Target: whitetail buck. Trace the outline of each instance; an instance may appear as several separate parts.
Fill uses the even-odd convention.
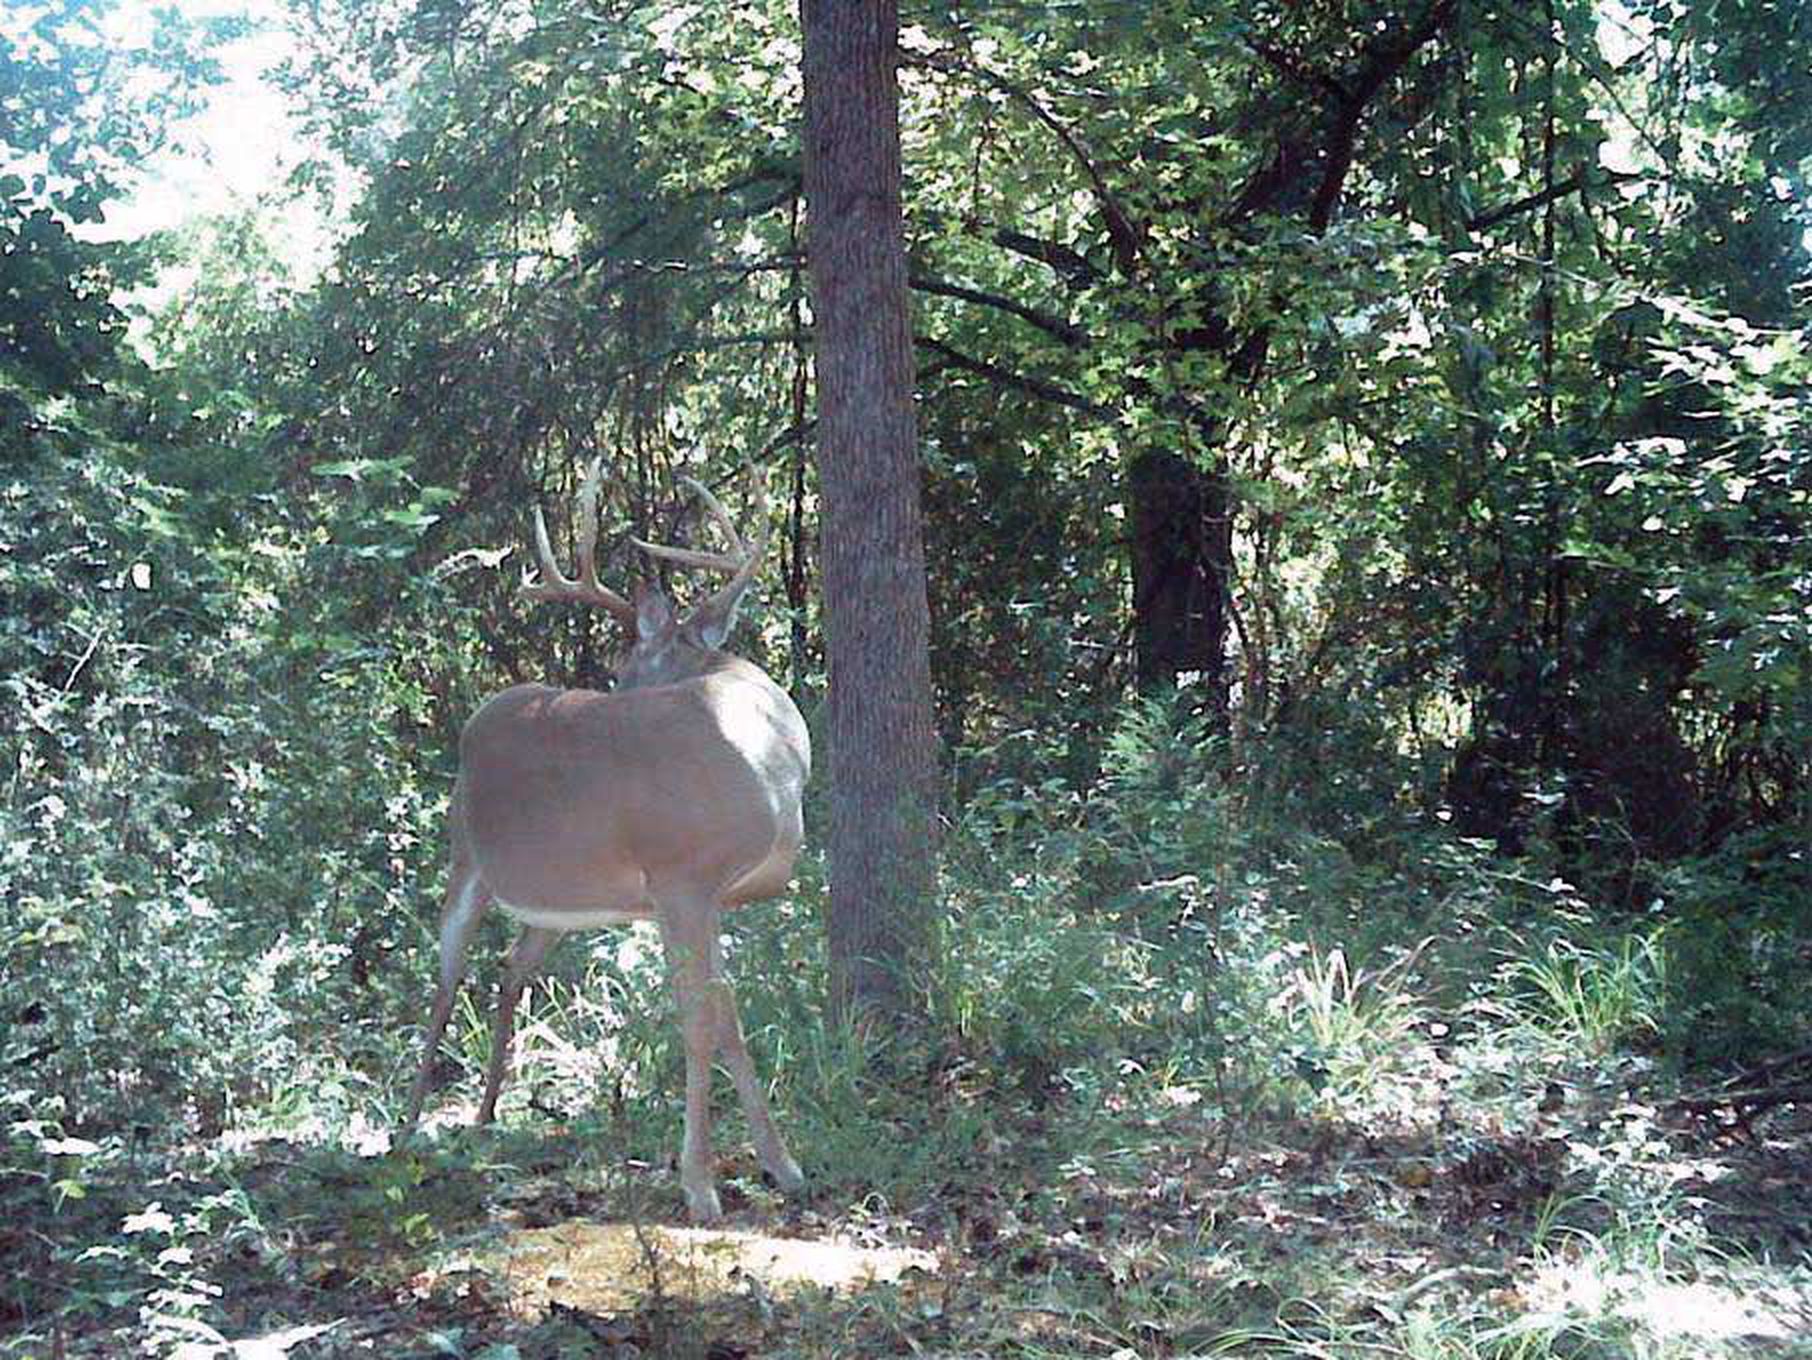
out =
[[[714,1055],[732,1075],[762,1164],[784,1191],[800,1188],[804,1179],[778,1133],[742,1034],[732,989],[723,974],[719,919],[725,909],[778,894],[787,882],[802,838],[801,797],[811,764],[808,731],[792,700],[755,665],[720,650],[767,543],[766,513],[752,546],[745,546],[723,506],[701,485],[689,481],[730,544],[728,556],[635,542],[640,550],[687,566],[732,573],[728,582],[681,619],[657,585],[642,585],[633,604],[598,583],[595,560],[600,467],[595,464],[578,493],[578,578],[568,580],[557,567],[539,509],[535,524],[542,580],[524,582],[524,592],[537,600],[577,600],[602,607],[630,628],[635,640],[610,693],[519,684],[489,699],[468,722],[461,736],[459,773],[450,811],[451,869],[443,907],[439,985],[403,1136],[415,1127],[428,1089],[432,1064],[464,973],[469,940],[486,909],[497,904],[524,926],[507,963],[478,1121],[491,1121],[507,1066],[516,1004],[560,933],[644,919],[658,923],[687,1053],[685,1123],[679,1170],[691,1217],[704,1222],[721,1214],[712,1165],[709,1096]]]

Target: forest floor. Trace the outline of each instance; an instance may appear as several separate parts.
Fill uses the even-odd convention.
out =
[[[94,1170],[55,1215],[0,1224],[2,1254],[67,1303],[53,1316],[0,1315],[0,1356],[62,1357],[155,1354],[246,1360],[340,1356],[518,1358],[601,1356],[1024,1356],[1161,1357],[1242,1354],[1328,1356],[1812,1356],[1812,1110],[1794,1083],[1812,1074],[1812,1054],[1759,1071],[1740,1098],[1681,1099],[1641,1057],[1451,1049],[1431,1039],[1404,1053],[1390,1075],[1305,1114],[1250,1112],[1229,1123],[1197,1089],[1147,1087],[1080,1106],[1061,1097],[996,1104],[968,1156],[887,1203],[841,1166],[790,1202],[763,1187],[750,1157],[723,1131],[726,1222],[713,1233],[686,1229],[671,1171],[642,1165],[576,1167],[574,1152],[601,1132],[536,1120],[485,1133],[449,1128],[402,1155],[383,1151],[384,1139],[243,1138],[126,1156]],[[969,1095],[933,1080],[920,1107],[927,1128]]]

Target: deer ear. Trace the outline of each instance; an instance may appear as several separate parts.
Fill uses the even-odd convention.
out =
[[[642,584],[636,590],[636,630],[638,642],[647,642],[672,628],[674,617],[672,605],[660,588],[651,584]]]
[[[741,592],[737,591],[730,599],[709,601],[690,616],[685,623],[685,630],[706,648],[714,650],[723,646],[733,630]]]

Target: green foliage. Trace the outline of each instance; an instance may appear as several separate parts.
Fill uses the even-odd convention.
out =
[[[149,36],[124,44],[105,33],[108,0],[54,0],[19,10],[0,24],[0,255],[0,295],[8,303],[0,317],[0,464],[22,457],[64,410],[43,403],[93,397],[112,368],[125,323],[112,291],[146,281],[149,259],[144,248],[90,239],[135,166],[163,140],[169,123],[197,109],[199,91],[220,76],[207,49],[244,28],[240,19],[189,21],[172,7],[158,14]]]
[[[1562,1042],[1599,1054],[1614,1046],[1639,1043],[1661,1031],[1667,992],[1667,954],[1663,940],[1652,936],[1644,939],[1626,938],[1609,948],[1578,944],[1566,938],[1550,941],[1542,955],[1515,959],[1509,966],[1510,978],[1532,992],[1530,1012],[1536,1023],[1549,1029]]]
[[[1396,1059],[1409,1047],[1419,1017],[1411,995],[1400,985],[1421,951],[1405,953],[1377,972],[1353,971],[1339,945],[1325,952],[1310,944],[1290,972],[1280,1008],[1287,1021],[1307,1032],[1297,1048],[1298,1073],[1337,1107],[1349,1107],[1392,1075]]]
[[[1673,924],[1668,934],[1668,993],[1661,1018],[1666,1046],[1690,1066],[1732,1064],[1784,1045],[1803,1023],[1812,984],[1805,967],[1809,923],[1805,906],[1812,891],[1812,865],[1797,831],[1758,830],[1729,840],[1717,853],[1672,866],[1662,883],[1662,901]]]

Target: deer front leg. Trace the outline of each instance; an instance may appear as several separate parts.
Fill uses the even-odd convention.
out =
[[[721,1031],[715,983],[717,912],[713,909],[664,913],[660,921],[663,944],[678,1011],[686,1059],[685,1116],[679,1175],[693,1222],[710,1223],[722,1216],[721,1204],[715,1183],[711,1138],[710,1091],[713,1059]]]

